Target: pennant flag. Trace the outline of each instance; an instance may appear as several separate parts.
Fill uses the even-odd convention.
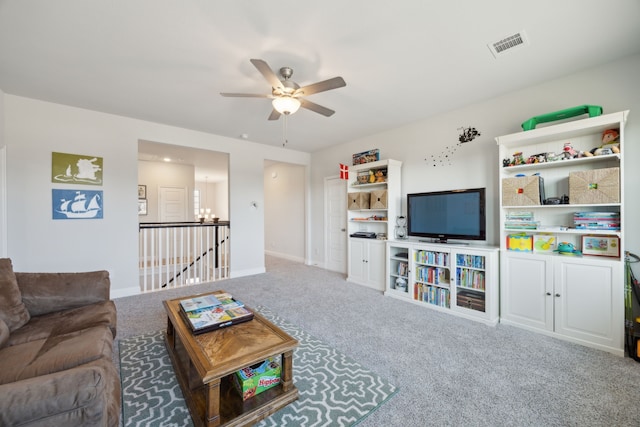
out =
[[[344,164],[340,163],[340,179],[348,180],[348,166]]]

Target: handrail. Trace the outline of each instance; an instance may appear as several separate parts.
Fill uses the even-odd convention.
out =
[[[173,227],[177,228],[190,227],[198,227],[202,226],[211,227],[217,227],[221,226],[230,227],[230,221],[219,221],[215,223],[211,222],[203,222],[205,223],[197,222],[155,222],[139,223],[139,229],[162,228],[166,228]]]

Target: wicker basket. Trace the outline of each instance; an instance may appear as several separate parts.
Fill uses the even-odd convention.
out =
[[[529,176],[525,177],[504,178],[502,181],[502,202],[503,206],[520,206],[541,205],[544,198],[543,178],[536,176]]]
[[[370,209],[386,209],[388,205],[387,200],[387,190],[377,190],[371,191],[370,202]]]
[[[356,192],[354,193],[348,193],[348,210],[356,210],[369,209],[370,197],[370,192]]]
[[[571,204],[593,204],[616,203],[620,203],[620,170],[618,167],[599,169],[585,171],[573,172],[569,173],[569,200]]]

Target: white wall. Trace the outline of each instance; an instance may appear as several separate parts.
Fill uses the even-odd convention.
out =
[[[228,209],[229,191],[228,181],[220,181],[213,184],[214,201],[212,209],[214,209],[213,213],[221,220],[225,221],[229,219]]]
[[[310,154],[168,126],[5,94],[5,116],[8,165],[8,252],[17,271],[81,271],[103,269],[110,271],[113,297],[136,293],[138,276],[137,262],[137,198],[138,168],[137,155],[138,139],[229,153],[229,212],[231,224],[231,276],[237,276],[264,272],[264,200],[263,170],[265,158],[303,165],[310,164]],[[104,220],[51,220],[51,155],[52,151],[100,156],[104,161]]]
[[[265,198],[265,251],[270,254],[300,262],[305,262],[305,187],[305,168],[302,166],[268,161],[265,165],[264,172]]]
[[[402,160],[402,193],[447,189],[487,187],[488,243],[497,244],[498,212],[498,169],[501,165],[495,140],[497,136],[521,131],[521,123],[534,116],[585,104],[601,105],[605,113],[631,109],[626,130],[625,176],[628,222],[625,227],[628,251],[640,254],[640,223],[634,220],[634,213],[640,210],[640,200],[637,196],[637,190],[640,186],[640,169],[636,163],[640,158],[640,90],[637,77],[640,73],[640,54],[622,60],[512,93],[446,113],[381,134],[374,135],[314,153],[312,159],[311,194],[312,253],[324,254],[323,217],[323,178],[338,174],[338,163],[351,164],[351,154],[375,148],[380,149],[381,157]],[[459,128],[473,126],[481,132],[481,136],[472,142],[460,145],[451,156],[441,163],[443,153],[451,153],[458,141]],[[320,265],[324,259],[313,259]],[[406,197],[403,201],[403,212],[406,206]]]

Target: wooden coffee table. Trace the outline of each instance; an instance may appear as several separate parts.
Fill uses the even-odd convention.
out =
[[[167,330],[165,336],[167,348],[176,372],[177,377],[194,422],[196,426],[240,426],[253,424],[298,399],[298,391],[293,383],[292,366],[293,351],[298,344],[296,340],[253,310],[255,316],[253,320],[202,334],[194,335],[179,312],[179,301],[188,297],[163,301],[168,317]],[[232,373],[277,355],[281,355],[281,383],[245,401],[232,383]],[[220,290],[211,293],[213,294],[225,292]]]

